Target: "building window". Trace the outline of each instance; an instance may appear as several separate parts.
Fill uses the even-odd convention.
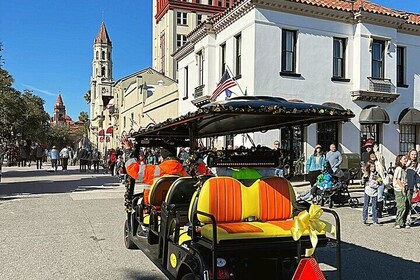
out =
[[[104,66],[102,66],[101,69],[101,76],[104,77],[106,72],[106,70]]]
[[[198,85],[200,86],[204,84],[204,56],[202,52],[200,52],[197,54],[198,58],[198,69],[199,73],[198,78],[199,78],[198,80],[199,84]]]
[[[402,85],[405,85],[405,48],[403,47],[397,47],[397,84],[398,86]]]
[[[414,125],[400,125],[400,154],[408,154],[409,151],[416,148],[416,126]]]
[[[221,7],[222,7],[223,1],[222,0],[218,0],[218,6]]]
[[[185,12],[177,12],[177,24],[182,25],[187,25],[187,13]]]
[[[341,78],[345,78],[345,57],[346,39],[340,38],[334,38],[333,47],[333,77]]]
[[[328,151],[331,144],[335,144],[337,148],[338,146],[338,122],[328,122],[324,123],[319,123],[317,129],[317,143],[321,145],[324,152]]]
[[[213,0],[208,0],[208,5],[212,5]]]
[[[361,124],[360,129],[361,133],[360,142],[361,140],[360,145],[361,149],[360,153],[362,153],[363,148],[362,147],[366,141],[366,140],[370,139],[371,140],[376,144],[379,144],[379,124],[377,123],[375,124]]]
[[[384,77],[384,53],[385,41],[373,40],[372,47],[372,77],[374,78],[378,78],[383,79]]]
[[[160,37],[160,45],[161,63],[161,73],[164,74],[165,74],[165,33],[162,33]]]
[[[108,52],[108,60],[111,60],[111,52]]]
[[[188,90],[189,82],[188,67],[185,67],[184,70],[184,97],[182,98],[187,99],[188,97],[188,92],[189,94]]]
[[[241,55],[242,49],[241,51],[242,45],[242,41],[241,34],[235,36],[236,46],[235,63],[235,73],[236,77],[240,76],[241,74]]]
[[[201,14],[197,14],[197,25],[198,25],[202,22],[203,18],[203,15]]]
[[[186,35],[177,34],[177,47],[180,47],[186,43]]]
[[[105,51],[102,51],[101,54],[101,59],[104,60],[105,58]]]
[[[96,57],[95,55],[96,59],[99,59],[99,53],[100,52],[96,51]]]
[[[222,43],[224,44],[220,45],[221,57],[221,74],[223,75],[226,69],[226,43]]]
[[[226,0],[226,7],[230,7],[230,0]]]
[[[282,35],[282,72],[291,72],[295,73],[296,71],[296,31],[287,30],[283,30]]]
[[[125,129],[126,127],[126,116],[124,116],[123,119],[123,125]]]

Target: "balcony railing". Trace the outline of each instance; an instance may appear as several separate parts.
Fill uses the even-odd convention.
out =
[[[196,87],[194,91],[194,98],[197,98],[203,96],[204,89],[205,85],[200,85]]]
[[[390,79],[384,79],[378,78],[368,77],[368,91],[377,92],[392,93],[396,93],[396,88],[393,84]]]

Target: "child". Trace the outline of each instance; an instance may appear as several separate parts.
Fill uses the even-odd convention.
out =
[[[363,217],[363,224],[367,225],[368,212],[369,202],[371,202],[372,206],[372,216],[374,225],[380,225],[378,222],[377,201],[378,197],[377,196],[378,189],[382,183],[382,179],[378,173],[375,166],[374,162],[369,161],[366,165],[366,168],[364,173],[363,180],[365,187],[364,202],[362,219]]]

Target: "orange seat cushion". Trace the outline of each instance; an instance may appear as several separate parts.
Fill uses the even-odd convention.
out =
[[[241,222],[243,223],[236,223],[218,224],[219,229],[220,228],[223,229],[228,233],[246,233],[259,232],[263,232],[263,230],[249,223]]]
[[[240,222],[242,219],[242,200],[241,183],[235,179],[227,177],[215,177],[206,181],[201,190],[197,208],[197,210],[213,215],[215,218],[217,223],[227,223]],[[211,222],[210,219],[198,214],[199,221],[206,223]]]
[[[286,220],[292,217],[292,207],[291,203],[294,198],[291,193],[289,182],[286,179],[278,177],[272,177],[259,180],[259,191],[260,215],[259,219],[263,221],[282,220]]]

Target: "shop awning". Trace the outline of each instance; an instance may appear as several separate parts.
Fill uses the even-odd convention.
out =
[[[106,129],[106,134],[113,134],[113,126],[111,126]]]
[[[420,111],[414,108],[405,108],[400,114],[398,120],[398,124],[413,125],[420,125]]]
[[[379,106],[376,106],[372,107],[366,108],[362,110],[359,116],[359,123],[362,124],[368,124],[385,123],[389,123],[390,121],[388,113],[382,108],[378,107]]]
[[[326,102],[321,105],[325,106],[329,106],[329,107],[341,110],[345,110],[341,105],[333,102]]]
[[[102,130],[99,130],[98,135],[100,136],[104,136],[105,133],[104,129],[100,129]]]

